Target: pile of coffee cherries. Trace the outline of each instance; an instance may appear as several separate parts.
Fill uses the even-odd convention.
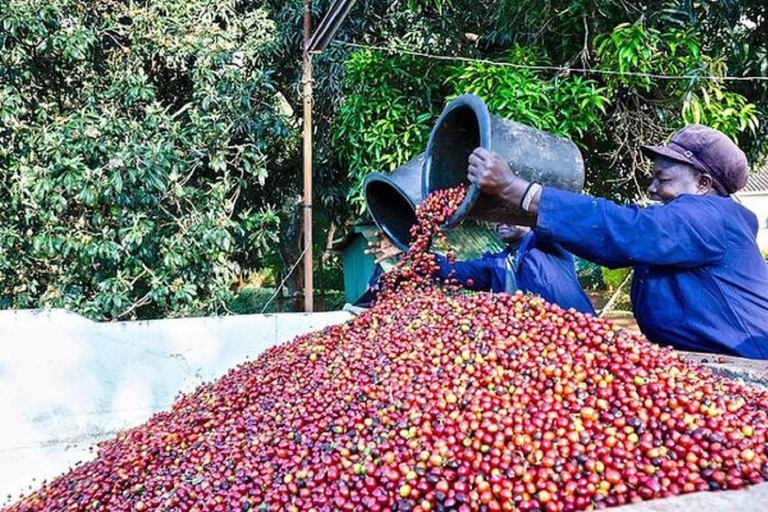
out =
[[[436,283],[431,277],[436,265],[427,251],[432,237],[465,196],[464,188],[437,193],[421,206],[410,253],[386,279],[375,307],[350,321],[269,349],[252,362],[235,368],[219,380],[178,399],[173,408],[101,445],[96,459],[82,464],[4,510],[8,512],[49,511],[196,511],[371,511],[375,512],[486,511],[566,511],[605,507],[699,491],[737,489],[768,478],[768,393],[681,361],[675,353],[599,319],[520,294],[460,293],[455,282]]]

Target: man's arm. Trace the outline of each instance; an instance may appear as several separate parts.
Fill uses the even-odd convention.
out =
[[[440,278],[444,279],[455,278],[465,287],[477,291],[490,291],[492,287],[493,266],[492,261],[485,258],[465,261],[459,261],[452,263],[445,257],[441,255],[435,255],[437,261],[440,267],[437,274]]]
[[[707,200],[691,196],[683,196],[666,205],[644,208],[633,206],[621,206],[607,200],[545,187],[542,194],[538,212],[536,232],[547,239],[552,240],[585,259],[613,268],[631,266],[638,264],[690,268],[715,263],[725,254],[727,233],[720,213]]]
[[[684,196],[665,206],[646,208],[621,206],[607,200],[545,187],[535,194],[528,211],[534,215],[536,232],[581,257],[608,267],[632,266],[638,264],[692,267],[713,263],[721,259],[725,251],[726,231],[721,216],[710,203],[702,199]],[[514,175],[502,157],[481,148],[471,155],[468,171],[469,179],[484,192],[497,195],[514,204],[520,204],[529,183]]]
[[[468,174],[469,181],[477,185],[485,193],[497,196],[509,203],[516,205],[521,205],[524,195],[528,188],[529,182],[517,177],[510,169],[505,159],[497,153],[481,148],[476,148],[469,157]],[[541,189],[535,193],[529,206],[528,211],[535,219],[537,215],[541,196]]]

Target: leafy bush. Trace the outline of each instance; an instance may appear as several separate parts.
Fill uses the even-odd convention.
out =
[[[758,127],[757,107],[740,94],[726,90],[723,81],[693,78],[682,87],[678,80],[654,80],[648,76],[638,76],[633,73],[723,77],[729,72],[724,60],[701,54],[699,39],[693,29],[675,30],[664,33],[639,23],[618,25],[610,34],[600,34],[594,39],[601,68],[623,72],[606,80],[610,89],[628,88],[643,93],[653,92],[659,96],[682,99],[681,119],[682,123],[702,123],[722,131],[735,138],[748,127],[753,133]]]
[[[491,113],[506,118],[555,134],[578,140],[588,132],[601,130],[601,115],[609,101],[605,89],[594,81],[578,75],[559,76],[545,78],[531,70],[476,62],[451,68],[453,75],[450,80],[455,95],[467,93],[478,95],[485,101]],[[533,48],[515,47],[504,55],[504,61],[514,64],[548,64],[547,60]]]
[[[258,65],[271,43],[273,25],[261,7],[243,8],[232,0],[213,4],[199,0],[127,3],[109,0],[87,5],[73,0],[26,0],[0,3],[0,294],[3,307],[68,307],[95,319],[171,316],[223,311],[240,252],[265,250],[275,239],[277,218],[268,207],[252,212],[237,202],[246,185],[264,183],[267,177],[263,151],[269,140],[286,135],[271,82]]]

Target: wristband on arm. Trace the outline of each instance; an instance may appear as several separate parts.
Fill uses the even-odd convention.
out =
[[[520,206],[521,209],[526,212],[530,212],[530,206],[535,196],[542,188],[540,184],[535,182],[531,182],[527,187],[522,199]]]

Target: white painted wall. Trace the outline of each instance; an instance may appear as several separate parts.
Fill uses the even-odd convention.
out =
[[[762,192],[758,193],[752,193],[738,194],[738,198],[742,204],[756,215],[759,223],[758,240],[758,244],[762,250],[768,250],[768,192]]]
[[[78,462],[93,457],[92,447],[123,429],[141,424],[155,413],[169,408],[178,393],[190,391],[200,384],[220,377],[229,369],[254,357],[267,348],[301,334],[346,321],[351,315],[345,312],[301,314],[254,315],[100,324],[62,310],[43,311],[0,311],[0,507],[10,493],[15,501],[19,494],[38,487],[43,479],[51,479]]]

